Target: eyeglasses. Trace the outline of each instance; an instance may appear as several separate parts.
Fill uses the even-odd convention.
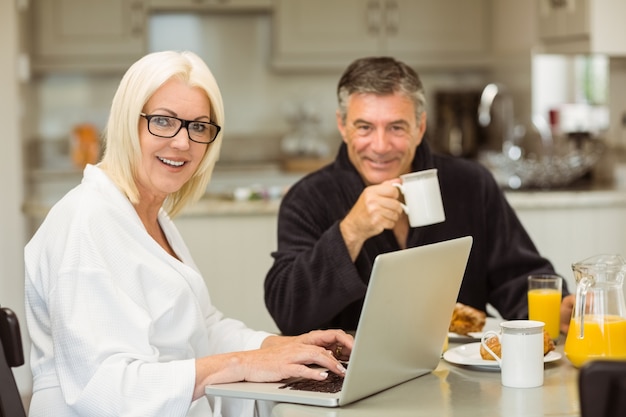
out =
[[[148,115],[140,112],[140,116],[147,120],[148,131],[155,136],[165,138],[171,138],[177,135],[184,126],[187,130],[189,139],[197,143],[208,144],[212,143],[216,138],[221,129],[220,126],[212,122],[197,121],[191,120],[186,120],[171,116],[157,115]]]

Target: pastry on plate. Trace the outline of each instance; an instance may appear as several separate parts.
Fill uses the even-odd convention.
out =
[[[496,335],[488,338],[485,342],[490,349],[500,358],[502,357],[501,348],[501,344],[499,339]],[[481,342],[480,349],[480,354],[482,359],[487,360],[491,360],[495,361],[495,359],[484,347]]]
[[[460,335],[467,335],[473,332],[482,332],[486,322],[486,313],[467,305],[457,302],[454,309],[449,327],[449,331]]]
[[[553,341],[548,332],[544,330],[543,334],[544,338],[544,345],[543,343],[544,349],[544,356],[548,354],[551,351],[555,350],[555,345]]]
[[[492,336],[485,341],[488,347],[501,359],[501,346],[499,338],[495,336]],[[555,350],[555,346],[553,341],[547,332],[544,329],[543,336],[543,348],[544,356],[548,354],[551,351]],[[491,354],[480,344],[480,354],[482,359],[487,360],[495,360]]]

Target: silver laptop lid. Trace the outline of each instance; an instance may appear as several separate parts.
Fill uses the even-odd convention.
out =
[[[430,372],[438,365],[454,307],[472,244],[471,236],[379,255],[375,260],[355,338],[355,342],[342,390],[335,394],[284,389],[278,389],[284,383],[264,383],[242,382],[207,386],[205,392],[210,395],[334,407],[350,403]]]
[[[438,365],[472,243],[472,237],[456,239],[379,255],[375,261],[355,339],[355,344],[340,399],[340,405],[346,404],[432,371]]]

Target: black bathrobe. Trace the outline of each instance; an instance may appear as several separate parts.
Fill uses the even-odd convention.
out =
[[[354,205],[365,186],[360,176],[349,160],[346,145],[342,144],[334,162],[308,175],[292,186],[282,201],[278,221],[278,249],[272,254],[274,262],[265,279],[265,303],[279,328],[286,336],[322,328],[341,328],[348,331],[356,329],[374,259],[378,254],[400,249],[393,232],[388,230],[367,240],[353,264],[339,230],[339,223]],[[457,301],[485,311],[488,302],[506,319],[527,318],[527,275],[537,273],[555,273],[552,264],[541,256],[489,171],[476,162],[432,153],[424,140],[418,148],[412,165],[413,171],[437,168],[446,220],[442,223],[410,229],[407,242],[408,248],[468,235],[474,237],[473,245]],[[424,291],[428,291],[428,278],[416,272],[416,278],[424,280]]]

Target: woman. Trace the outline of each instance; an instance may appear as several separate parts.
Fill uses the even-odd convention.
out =
[[[212,415],[203,390],[207,384],[240,381],[276,381],[293,375],[320,380],[328,375],[305,365],[314,363],[341,375],[345,370],[338,360],[348,358],[353,338],[338,330],[312,332],[291,338],[251,330],[239,321],[226,318],[213,306],[203,280],[170,217],[203,195],[219,154],[224,116],[221,95],[209,68],[194,53],[169,51],[150,54],[136,62],[125,74],[114,97],[105,136],[106,151],[99,165],[85,167],[82,183],[61,199],[53,208],[25,250],[27,323],[32,341],[31,363],[34,380],[30,416],[159,416]],[[253,415],[254,402],[246,400],[223,401],[224,415]],[[340,359],[331,352],[342,351]]]

